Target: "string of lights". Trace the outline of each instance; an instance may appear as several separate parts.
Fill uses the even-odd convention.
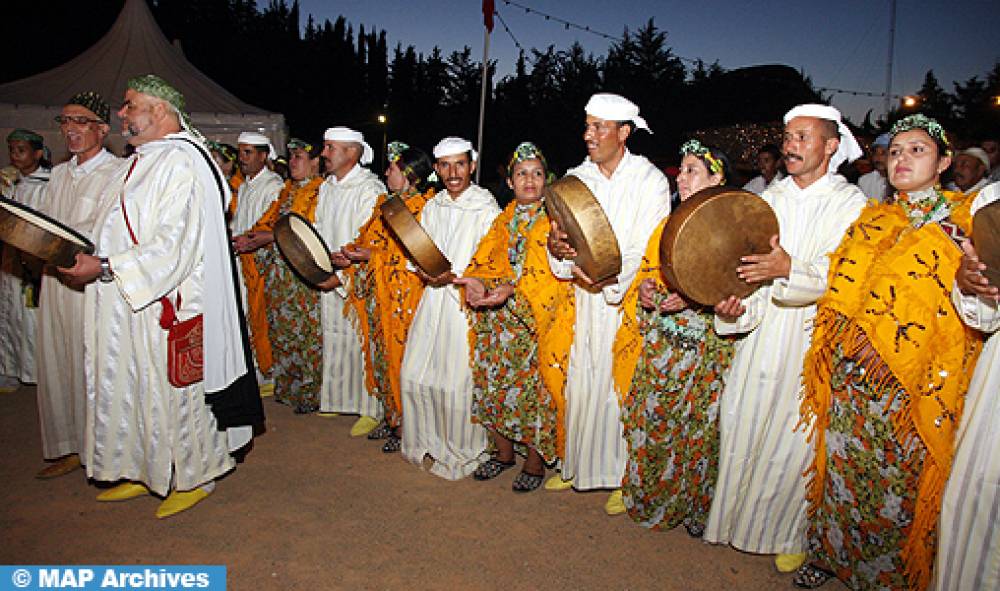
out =
[[[543,17],[547,20],[555,21],[563,25],[567,30],[573,28],[599,36],[612,41],[623,41],[620,37],[614,36],[597,30],[585,25],[581,25],[531,8],[513,0],[503,0],[506,5],[512,5],[522,9],[527,13],[532,13]]]
[[[515,46],[523,53],[527,53],[523,46],[519,42],[512,32],[500,13],[496,10],[494,10],[494,14],[499,20],[505,30],[512,40]]]
[[[886,93],[871,92],[867,91],[850,90],[828,87],[817,87],[817,90],[824,92],[830,92],[836,94],[848,94],[854,96],[863,96],[879,98],[885,98]],[[905,98],[901,95],[893,94],[889,98],[900,99]]]

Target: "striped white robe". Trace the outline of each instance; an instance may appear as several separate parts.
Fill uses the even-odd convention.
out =
[[[223,387],[244,370],[242,347],[238,345],[239,331],[230,323],[225,335],[209,315],[220,304],[206,301],[205,295],[218,299],[229,295],[206,290],[206,285],[222,284],[232,290],[226,274],[209,278],[205,272],[206,261],[228,258],[221,218],[221,203],[217,218],[206,215],[207,199],[218,199],[218,192],[199,157],[175,140],[159,140],[137,147],[138,162],[124,189],[129,222],[140,244],[135,246],[126,228],[120,197],[130,159],[123,163],[108,189],[113,196],[97,218],[94,237],[98,254],[108,256],[115,278],[111,283],[93,282],[86,288],[85,355],[87,398],[85,442],[82,458],[88,477],[104,481],[130,480],[144,483],[153,492],[165,496],[171,489],[189,490],[213,480],[233,468],[225,431],[218,431],[216,420],[205,401],[205,386]],[[167,333],[159,324],[161,309],[158,299],[165,294],[174,302],[179,290],[183,302],[177,314],[181,321],[205,311],[205,382],[182,388],[172,387],[167,376]],[[207,252],[209,246],[221,252]],[[230,355],[231,362],[220,361]]]
[[[953,293],[953,301],[967,325],[987,333],[988,337],[974,373],[966,396],[962,420],[956,438],[956,451],[949,480],[945,489],[940,518],[937,561],[933,588],[939,591],[975,591],[1000,588],[1000,460],[996,454],[1000,444],[1000,333],[1000,307],[972,296],[963,296],[955,289]],[[980,193],[981,198],[996,199],[1000,185],[994,185],[993,196],[989,188]],[[982,204],[978,197],[973,206],[974,211]]]
[[[573,479],[575,489],[620,488],[625,469],[626,447],[620,415],[619,398],[613,387],[612,371],[613,361],[612,352],[614,339],[621,321],[620,304],[638,270],[651,234],[670,210],[670,190],[667,178],[644,157],[632,154],[628,150],[610,178],[605,177],[594,163],[588,160],[568,172],[584,182],[597,199],[607,216],[618,240],[622,258],[622,269],[617,282],[595,293],[577,286],[575,290],[575,323],[565,391],[566,405],[566,434],[565,457],[562,464],[562,479]],[[557,277],[570,279],[572,261],[558,261],[550,256],[550,266]]]
[[[84,414],[86,397],[83,343],[84,311],[84,291],[62,283],[57,275],[44,275],[38,318],[37,345],[37,399],[44,457],[49,459],[80,452],[83,448]],[[121,165],[121,159],[103,149],[80,166],[76,157],[53,168],[45,201],[39,210],[89,238],[93,238],[96,216],[106,201],[117,197],[104,190]]]
[[[847,228],[857,217],[866,202],[859,189],[839,176],[828,174],[802,190],[791,175],[767,189],[762,196],[773,208],[779,222],[780,244],[793,260],[789,277],[764,286],[743,301],[748,310],[732,324],[715,317],[715,328],[719,334],[750,333],[737,343],[733,361],[720,402],[720,448],[719,473],[704,539],[713,543],[728,543],[743,551],[768,554],[805,552],[806,548],[807,508],[804,472],[809,467],[814,451],[806,441],[805,429],[793,430],[800,418],[801,375],[804,357],[809,347],[816,302],[826,289],[830,254],[837,248]]]
[[[382,417],[383,409],[378,399],[369,395],[364,384],[364,372],[360,339],[351,321],[344,316],[345,291],[340,288],[321,295],[321,319],[323,330],[323,377],[320,395],[320,411],[365,415],[378,419]],[[340,181],[332,174],[320,185],[316,214],[316,227],[331,250],[336,251],[356,238],[361,227],[371,216],[378,196],[387,192],[384,184],[369,170],[357,165]]]
[[[404,426],[401,451],[405,459],[419,465],[427,453],[434,459],[432,474],[455,481],[471,474],[482,461],[487,442],[486,432],[482,425],[471,423],[473,383],[469,362],[468,321],[461,304],[462,293],[455,285],[425,289],[411,324],[401,370],[401,388]],[[447,191],[441,191],[425,205],[420,215],[420,223],[451,263],[453,272],[460,276],[468,265],[479,243],[500,211],[490,192],[473,184],[454,200]]]
[[[0,376],[15,378],[25,383],[36,383],[36,340],[37,308],[27,308],[22,273],[20,251],[8,245],[3,245],[0,254]],[[46,198],[45,193],[50,176],[50,169],[40,167],[26,177],[18,175],[16,183],[9,191],[10,199],[38,210]]]

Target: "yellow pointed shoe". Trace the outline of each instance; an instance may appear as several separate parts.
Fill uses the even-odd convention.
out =
[[[81,467],[81,463],[78,454],[70,454],[50,464],[34,475],[38,479],[49,479],[61,476],[69,473]]]
[[[189,509],[208,497],[210,493],[200,487],[190,491],[171,491],[167,498],[158,507],[155,514],[158,519],[163,519],[174,515]]]
[[[544,489],[551,491],[562,491],[569,490],[573,485],[573,480],[563,480],[560,474],[555,474],[546,481],[544,485]]]
[[[776,569],[782,573],[790,573],[796,571],[805,561],[807,557],[807,553],[797,553],[793,554],[777,554],[774,561]]]
[[[623,501],[622,493],[620,489],[615,489],[609,496],[604,507],[606,514],[610,516],[614,516],[622,514],[626,512],[626,508]]]
[[[350,437],[360,437],[366,435],[377,427],[379,423],[377,420],[369,416],[362,415],[355,423],[350,430]]]
[[[149,495],[150,491],[146,486],[140,483],[131,482],[127,482],[109,489],[99,494],[96,498],[98,502],[110,502],[123,501],[142,496]]]
[[[317,411],[316,416],[324,418],[331,418],[340,416],[339,413],[335,412],[318,412]]]
[[[259,394],[261,398],[271,397],[274,395],[275,385],[273,382],[264,382],[259,384]]]

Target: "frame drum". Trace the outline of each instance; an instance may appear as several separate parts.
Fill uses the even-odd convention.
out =
[[[755,291],[760,285],[746,283],[736,275],[741,256],[770,253],[770,238],[779,232],[778,221],[772,209],[762,198],[748,191],[727,187],[711,187],[700,191],[682,203],[668,218],[660,243],[661,271],[668,286],[702,305],[713,306],[729,296],[746,297]]]
[[[0,241],[1,241],[58,267],[74,267],[76,253],[93,254],[95,247],[91,241],[78,232],[44,214],[17,202],[4,198],[0,198]]]
[[[980,261],[988,267],[982,272],[991,285],[1000,287],[1000,199],[987,205],[976,212],[973,221],[973,243]]]
[[[574,262],[595,284],[616,276],[621,272],[621,255],[619,245],[613,229],[605,213],[596,198],[580,179],[570,174],[548,185],[545,192],[545,206],[548,214],[568,236],[567,242],[578,252]]]
[[[383,219],[410,260],[426,274],[433,278],[451,270],[451,264],[400,198],[392,197],[382,203],[380,211]]]
[[[273,231],[275,241],[279,249],[296,272],[305,280],[313,285],[317,285],[329,279],[335,272],[330,258],[329,249],[322,237],[311,223],[302,216],[294,212],[283,216],[276,222]]]

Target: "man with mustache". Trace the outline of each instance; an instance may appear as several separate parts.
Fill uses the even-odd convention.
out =
[[[732,296],[716,305],[715,330],[720,334],[745,335],[737,346],[720,404],[720,447],[719,474],[704,540],[715,543],[728,543],[742,551],[776,555],[775,564],[780,572],[792,572],[805,561],[807,521],[806,479],[803,475],[813,458],[804,428],[797,429],[803,360],[810,343],[812,317],[827,285],[828,255],[836,249],[849,225],[857,218],[866,201],[860,190],[835,173],[839,164],[859,158],[862,151],[836,109],[824,105],[810,104],[794,107],[785,116],[783,151],[788,176],[761,194],[777,215],[780,234],[772,237],[770,253],[745,256],[736,273],[746,282],[762,284],[759,290],[742,300]]]
[[[469,323],[462,306],[462,292],[452,282],[469,264],[479,243],[500,211],[491,192],[470,182],[477,163],[477,154],[468,140],[447,136],[434,147],[435,171],[447,189],[436,194],[421,210],[420,223],[451,264],[451,270],[432,278],[418,270],[413,269],[426,285],[411,324],[401,370],[401,394],[404,420],[401,453],[409,461],[420,466],[426,454],[435,460],[430,472],[447,480],[456,480],[472,474],[485,458],[487,435],[483,426],[471,422],[473,378],[469,363]]]
[[[990,161],[988,155],[982,148],[972,147],[958,152],[954,158],[952,169],[953,181],[948,188],[967,194],[977,192],[991,182],[989,177],[990,167]]]
[[[37,478],[45,479],[64,475],[81,466],[79,456],[83,446],[86,392],[83,347],[84,291],[59,281],[58,275],[46,274],[42,279],[42,294],[37,326],[37,393],[43,456],[48,460],[56,460],[36,474]],[[96,215],[114,195],[104,192],[104,188],[122,162],[103,145],[110,130],[110,107],[96,92],[83,92],[72,97],[56,119],[72,159],[53,167],[45,198],[38,209],[87,237],[93,237]]]

